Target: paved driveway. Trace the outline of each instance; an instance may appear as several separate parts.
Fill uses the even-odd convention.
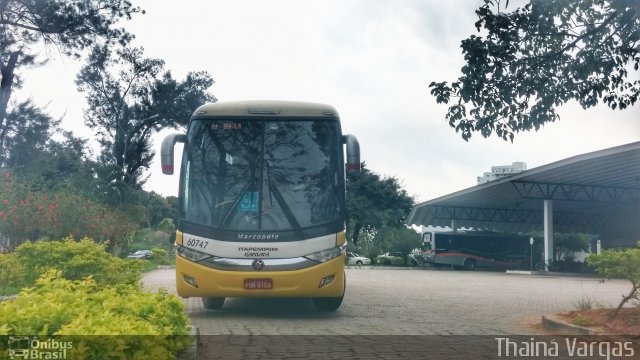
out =
[[[342,306],[336,313],[319,313],[308,299],[228,299],[221,311],[206,311],[197,298],[185,299],[187,311],[192,321],[204,335],[394,335],[541,334],[541,330],[529,324],[539,322],[541,314],[572,310],[581,299],[589,300],[593,303],[612,305],[618,302],[622,293],[629,291],[630,287],[625,281],[617,280],[602,283],[594,278],[507,274],[498,272],[435,270],[413,270],[360,268],[347,270],[347,292]],[[143,280],[148,287],[163,287],[175,292],[173,268],[146,273]]]

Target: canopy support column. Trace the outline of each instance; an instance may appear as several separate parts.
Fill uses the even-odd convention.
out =
[[[548,272],[554,257],[553,244],[554,241],[553,236],[553,200],[544,200],[544,258],[545,262],[544,266],[544,270]]]

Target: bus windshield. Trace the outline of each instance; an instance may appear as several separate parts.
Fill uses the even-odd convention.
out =
[[[181,210],[183,219],[190,223],[228,231],[300,231],[306,228],[340,222],[344,214],[344,179],[341,169],[342,160],[340,127],[337,121],[314,121],[194,120],[190,124],[183,162],[182,197]]]

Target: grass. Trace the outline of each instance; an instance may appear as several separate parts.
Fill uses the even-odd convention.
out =
[[[22,288],[17,286],[7,285],[0,288],[0,296],[6,296],[15,295],[19,293]]]
[[[588,298],[582,297],[580,300],[575,303],[574,304],[575,309],[579,311],[583,311],[590,310],[594,308],[594,305],[592,299],[587,297]]]
[[[594,309],[603,309],[608,307],[604,304],[589,297],[584,298],[586,297],[583,296],[582,298],[574,303],[574,309],[577,311],[586,311]]]
[[[572,321],[572,322],[574,325],[583,326],[590,326],[594,324],[592,320],[581,314],[577,314],[579,315],[576,315]]]

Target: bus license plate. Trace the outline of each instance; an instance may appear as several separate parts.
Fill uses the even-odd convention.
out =
[[[273,289],[273,280],[269,278],[265,278],[263,279],[245,279],[244,282],[244,289],[247,290],[268,290]]]

